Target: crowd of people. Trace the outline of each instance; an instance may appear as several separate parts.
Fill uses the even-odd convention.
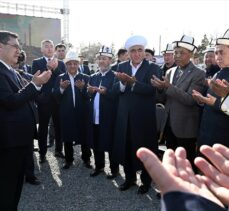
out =
[[[67,52],[66,46],[61,43],[56,45],[50,40],[41,40],[41,50],[43,57],[33,60],[31,67],[25,64],[26,54],[20,47],[17,34],[7,31],[0,31],[0,151],[0,164],[2,168],[0,172],[0,206],[2,210],[7,211],[16,210],[19,202],[24,180],[33,185],[39,185],[40,181],[34,174],[33,153],[34,149],[33,140],[38,139],[39,161],[41,165],[45,164],[48,147],[55,145],[55,156],[64,160],[63,169],[67,171],[74,164],[74,145],[81,145],[81,157],[86,168],[92,169],[90,176],[95,177],[105,170],[105,151],[109,156],[110,171],[107,175],[107,179],[113,179],[119,175],[119,165],[123,166],[125,177],[124,183],[119,186],[119,191],[125,191],[136,184],[136,172],[141,171],[140,177],[141,183],[138,188],[137,194],[146,194],[150,188],[152,179],[157,183],[162,196],[162,210],[195,210],[197,206],[202,210],[224,210],[229,203],[229,172],[228,168],[229,152],[229,117],[229,30],[222,37],[217,39],[215,47],[206,48],[204,59],[206,66],[205,70],[200,69],[191,61],[196,48],[193,37],[183,35],[180,40],[167,45],[162,53],[165,63],[160,67],[155,63],[153,50],[146,49],[147,41],[143,36],[132,36],[126,39],[125,48],[118,50],[118,61],[112,65],[114,56],[111,48],[103,45],[95,57],[99,70],[92,75],[87,65],[83,64],[83,57],[71,49]],[[161,137],[162,132],[167,149],[164,154],[162,164],[159,158],[158,141]],[[157,125],[159,121],[157,103],[162,104],[164,109],[159,132]],[[92,151],[94,156],[94,166],[93,170],[91,161]],[[51,139],[54,135],[55,143]]]

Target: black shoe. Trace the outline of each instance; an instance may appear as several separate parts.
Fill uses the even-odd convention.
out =
[[[30,178],[26,178],[25,181],[25,182],[30,184],[33,185],[40,185],[41,182],[39,181],[37,177],[33,176],[35,177]]]
[[[116,173],[108,173],[106,177],[108,179],[113,179],[117,177],[118,176],[118,172],[114,172]]]
[[[84,161],[84,166],[87,168],[91,169],[92,167],[90,163],[90,161],[86,161],[85,163]]]
[[[134,181],[125,181],[124,183],[119,186],[119,190],[122,191],[128,190],[130,187],[136,185]]]
[[[144,194],[148,192],[149,190],[149,186],[147,185],[142,185],[140,186],[139,187],[137,193],[140,194]]]
[[[40,156],[39,164],[40,163],[42,164],[46,162],[46,157],[44,156]]]
[[[66,165],[63,166],[63,170],[64,168],[65,170],[70,168],[71,167],[73,163],[72,162],[68,162],[64,164]]]
[[[64,158],[65,158],[64,154],[61,152],[56,151],[55,153],[55,157]]]
[[[103,168],[101,169],[97,169],[97,168],[93,170],[94,171],[90,173],[91,178],[92,177],[95,177],[99,175],[103,170]]]

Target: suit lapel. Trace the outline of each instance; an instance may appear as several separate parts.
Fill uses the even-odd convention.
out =
[[[180,84],[192,73],[194,65],[192,63],[190,64],[189,65],[182,75],[177,81],[176,85],[179,85]]]

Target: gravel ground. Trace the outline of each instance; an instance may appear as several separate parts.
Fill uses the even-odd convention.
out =
[[[39,156],[38,152],[34,152],[35,164],[35,171],[36,175],[42,183],[38,186],[34,186],[29,184],[24,185],[19,207],[19,211],[96,211],[120,211],[124,210],[143,211],[153,210],[157,211],[160,210],[160,205],[159,201],[156,197],[156,193],[152,187],[146,195],[137,195],[137,186],[133,186],[129,190],[122,192],[117,189],[117,186],[123,182],[123,170],[120,166],[121,175],[113,180],[107,180],[104,173],[92,178],[89,176],[91,169],[85,168],[79,156],[80,152],[79,147],[75,147],[75,158],[74,165],[68,170],[61,169],[63,165],[64,160],[60,158],[55,158],[53,155],[53,147],[47,151],[47,162],[41,165],[39,164],[38,160]],[[108,164],[106,163],[105,171],[108,172]]]

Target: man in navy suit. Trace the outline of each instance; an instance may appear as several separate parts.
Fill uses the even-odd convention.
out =
[[[12,211],[17,210],[17,206],[20,198],[25,170],[25,160],[30,146],[33,140],[36,126],[33,104],[30,102],[36,98],[42,85],[48,81],[51,75],[51,71],[45,71],[41,75],[39,71],[34,75],[32,81],[25,87],[22,86],[22,80],[19,74],[14,71],[11,66],[17,63],[20,51],[20,48],[18,40],[18,35],[7,31],[0,31],[0,117],[0,164],[1,168],[0,175],[0,209],[3,210]]]
[[[112,88],[115,76],[113,71],[111,71],[110,67],[112,60],[113,55],[110,47],[102,46],[98,54],[96,55],[97,57],[99,67],[99,71],[91,76],[89,81],[88,92],[90,93],[91,99],[90,109],[91,111],[91,120],[93,123],[93,142],[92,146],[94,153],[95,164],[95,168],[93,172],[91,172],[90,176],[94,177],[101,173],[105,166],[105,152],[109,152],[109,158],[110,164],[111,174],[107,175],[107,179],[112,179],[116,177],[118,173],[118,164],[114,162],[111,156],[114,136],[114,132],[116,113],[116,102],[116,98],[112,91]]]
[[[32,64],[32,69],[33,75],[38,69],[42,72],[48,69],[52,70],[52,75],[49,81],[41,88],[41,93],[37,99],[39,121],[38,138],[40,158],[40,163],[44,163],[46,160],[47,145],[47,141],[48,125],[50,117],[54,118],[53,119],[55,134],[55,156],[58,157],[64,158],[62,151],[62,146],[59,121],[58,105],[54,99],[52,93],[56,79],[59,75],[66,72],[65,65],[63,62],[54,58],[54,43],[50,40],[43,40],[41,43],[41,52],[43,53],[43,57],[34,60]]]
[[[81,150],[82,152],[81,157],[86,167],[90,168],[90,159],[91,153],[90,149],[87,145],[88,130],[89,112],[89,98],[87,94],[87,88],[86,88],[89,78],[86,74],[83,74],[78,71],[79,63],[80,59],[74,51],[69,51],[66,56],[64,60],[67,68],[67,72],[58,76],[55,87],[54,92],[55,96],[58,101],[60,106],[59,110],[60,116],[60,124],[61,128],[62,140],[64,143],[65,158],[65,162],[64,169],[69,169],[72,164],[74,159],[73,152],[73,141],[77,144],[81,144]]]
[[[80,60],[79,71],[84,74],[89,75],[91,74],[90,70],[87,64],[86,66],[84,63],[84,57],[81,55],[79,55]]]
[[[156,107],[155,96],[156,92],[155,88],[151,86],[150,81],[153,74],[159,75],[159,66],[151,62],[144,59],[145,55],[144,49],[147,43],[146,39],[141,36],[131,36],[126,42],[125,46],[130,57],[130,60],[119,64],[116,76],[119,80],[115,82],[113,88],[118,95],[118,106],[116,126],[114,146],[113,149],[115,158],[120,164],[124,165],[124,169],[126,180],[119,188],[122,192],[128,189],[136,182],[136,171],[142,170],[141,179],[143,184],[138,188],[138,193],[142,194],[146,193],[149,189],[151,181],[150,177],[136,156],[137,148],[145,146],[157,153],[158,147],[156,133]]]

